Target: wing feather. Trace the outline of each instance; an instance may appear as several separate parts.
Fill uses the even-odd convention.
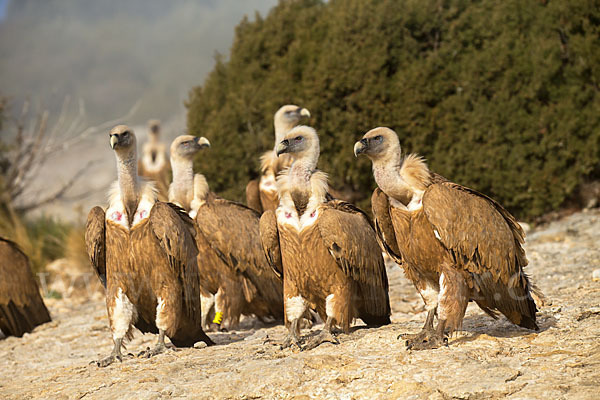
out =
[[[390,310],[388,292],[388,281],[381,250],[377,242],[375,232],[367,215],[361,210],[349,203],[338,200],[326,202],[317,221],[319,230],[324,244],[346,275],[357,281],[365,300],[364,304],[366,313],[372,315],[389,315]]]
[[[259,183],[259,179],[256,179],[249,181],[246,187],[246,199],[248,207],[260,213],[264,212],[263,211],[260,195]]]
[[[449,182],[430,185],[423,197],[423,208],[428,220],[433,226],[441,243],[462,259],[465,269],[471,272],[481,274],[490,271],[495,281],[501,280],[504,284],[508,284],[511,277],[516,273],[520,273],[522,268],[528,264],[522,245],[524,241],[524,234],[521,228],[512,215],[496,202],[490,198],[471,189]]]
[[[96,206],[91,209],[88,215],[86,226],[85,237],[86,246],[89,259],[94,270],[104,287],[106,288],[106,261],[105,220],[105,211],[100,207]]]
[[[210,244],[230,267],[239,271],[252,282],[264,299],[273,304],[281,304],[283,298],[281,281],[276,275],[267,261],[261,245],[259,227],[260,215],[255,211],[241,204],[210,195],[205,204],[199,208],[196,220],[199,231],[203,234]]]
[[[263,250],[269,264],[277,276],[281,279],[283,278],[283,270],[279,237],[279,231],[278,231],[276,215],[272,210],[268,210],[261,216],[259,225],[260,237]]]
[[[183,296],[185,308],[187,315],[197,321],[201,321],[200,298],[200,278],[196,259],[198,252],[194,237],[195,228],[193,221],[183,209],[171,203],[157,202],[151,210],[149,220],[152,231],[157,239],[168,258],[169,264],[173,271],[179,276],[183,286]]]
[[[376,188],[373,193],[371,200],[375,229],[377,235],[377,239],[382,251],[384,251],[397,263],[401,265],[402,261],[401,253],[399,249],[390,212],[390,206],[388,196],[378,188]]]

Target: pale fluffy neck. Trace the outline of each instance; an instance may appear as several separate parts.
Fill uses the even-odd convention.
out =
[[[413,189],[404,179],[401,172],[402,162],[401,152],[399,148],[398,151],[391,152],[385,156],[373,160],[373,171],[375,180],[380,189],[389,196],[399,201],[405,205],[409,203],[414,193]]]
[[[129,219],[131,220],[136,211],[139,199],[139,184],[137,170],[136,150],[134,145],[133,150],[125,154],[121,154],[117,153],[117,160],[118,182],[120,194],[124,207],[125,206]]]
[[[171,158],[171,164],[173,175],[173,181],[169,189],[169,201],[177,203],[185,209],[190,210],[190,204],[193,198],[194,184],[193,164],[192,160],[178,159]]]
[[[154,144],[158,144],[159,142],[159,134],[156,134],[150,133],[148,137],[149,137],[149,143]]]

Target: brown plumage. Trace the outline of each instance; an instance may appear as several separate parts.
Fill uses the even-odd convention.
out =
[[[216,295],[214,301],[215,313],[222,314],[225,322],[230,328],[237,325],[241,314],[254,315],[262,319],[269,317],[279,319],[283,317],[282,282],[272,271],[263,254],[259,236],[259,216],[257,212],[243,205],[223,199],[210,192],[206,179],[200,174],[193,174],[193,158],[202,147],[199,143],[208,143],[207,139],[184,135],[175,139],[171,147],[171,160],[174,179],[170,189],[170,200],[183,206],[194,217],[198,231],[197,242],[199,251],[198,265],[203,277],[202,285],[205,304],[209,304],[208,295]]]
[[[142,151],[142,155],[138,162],[138,175],[154,182],[157,189],[159,201],[167,201],[168,197],[168,191],[171,171],[166,152],[166,145],[160,141],[160,121],[151,119],[148,123],[148,141],[143,144]]]
[[[471,189],[448,181],[442,177],[429,171],[423,159],[413,154],[402,157],[397,134],[388,128],[376,128],[366,133],[363,139],[355,144],[355,154],[366,154],[373,162],[374,176],[379,187],[372,195],[372,206],[380,245],[403,269],[425,301],[429,313],[423,332],[408,337],[407,346],[415,349],[434,348],[445,342],[444,331],[460,329],[468,301],[474,301],[487,313],[496,319],[499,311],[513,323],[526,328],[537,330],[535,304],[530,291],[535,290],[524,271],[527,261],[523,247],[524,233],[512,215],[492,199]],[[436,312],[439,321],[437,329],[432,328]]]
[[[31,270],[28,258],[13,241],[0,237],[0,331],[6,336],[14,336],[21,337],[24,333],[31,332],[36,326],[51,321],[49,313],[41,297],[37,283]]]
[[[146,357],[165,351],[164,336],[168,336],[175,346],[188,347],[199,341],[213,344],[201,327],[200,282],[196,259],[197,251],[194,238],[195,232],[193,222],[183,210],[175,205],[157,201],[153,184],[139,180],[136,171],[136,143],[134,134],[127,126],[119,125],[111,130],[110,143],[116,154],[118,169],[118,179],[111,191],[109,206],[105,213],[100,207],[95,207],[89,212],[86,230],[86,243],[92,266],[106,287],[106,298],[109,321],[115,345],[111,355],[97,363],[101,367],[121,359],[122,339],[131,337],[133,325],[143,332],[159,333],[159,339],[155,348],[143,353]]]
[[[246,187],[246,192],[247,206],[261,213],[268,210],[275,210],[279,204],[279,199],[276,186],[276,177],[283,169],[288,168],[291,164],[292,159],[289,155],[285,154],[278,157],[274,149],[264,153],[261,157],[261,174],[259,178],[249,182]],[[307,109],[292,105],[284,105],[274,114],[275,146],[281,141],[286,133],[294,127],[299,124],[304,117],[310,118],[310,113]]]
[[[326,175],[316,169],[319,153],[319,140],[313,128],[301,126],[291,130],[277,147],[278,154],[289,153],[294,159],[292,166],[278,177],[278,189],[281,200],[277,211],[266,211],[261,218],[260,233],[265,253],[274,270],[284,278],[284,291],[285,315],[290,324],[290,332],[283,345],[300,347],[298,323],[307,308],[315,310],[326,323],[322,333],[309,342],[305,348],[312,348],[324,341],[337,341],[332,336],[332,330],[336,325],[347,333],[354,318],[359,318],[369,325],[381,325],[390,323],[390,312],[387,278],[381,252],[377,244],[374,231],[367,216],[360,210],[348,203],[336,200],[326,201],[327,183]]]

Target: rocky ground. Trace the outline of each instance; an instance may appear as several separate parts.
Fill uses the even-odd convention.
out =
[[[545,293],[549,304],[540,307],[539,317],[540,332],[532,332],[513,326],[504,319],[496,321],[469,305],[462,332],[450,339],[448,347],[420,352],[406,350],[403,342],[396,339],[399,333],[419,331],[425,317],[421,301],[398,267],[389,268],[393,324],[379,329],[356,328],[348,335],[339,335],[341,345],[326,344],[307,352],[280,350],[266,339],[281,340],[285,334],[283,326],[258,326],[247,319],[243,324],[247,329],[226,333],[210,333],[218,346],[174,351],[148,359],[130,358],[102,370],[89,362],[109,354],[112,346],[102,296],[76,297],[47,301],[54,320],[22,338],[7,338],[0,341],[0,399],[48,398],[57,399],[170,398],[174,397],[251,399],[255,398],[428,399],[591,399],[600,397],[600,282],[593,280],[593,271],[600,268],[600,210],[575,214],[532,231],[528,234],[527,251],[530,262],[529,273]],[[155,342],[155,336],[138,334],[127,347],[134,354]]]

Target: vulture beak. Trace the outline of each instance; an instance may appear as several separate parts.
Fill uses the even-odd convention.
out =
[[[201,149],[206,147],[210,147],[210,142],[204,137],[196,137],[195,141],[199,148]]]
[[[287,139],[282,141],[276,146],[276,152],[277,156],[278,156],[284,153],[288,153],[289,147],[289,142]]]
[[[304,108],[303,107],[300,111],[299,109],[299,114],[301,117],[305,117],[310,118],[311,116],[311,115],[308,109]]]
[[[368,147],[368,140],[364,138],[354,144],[354,153],[355,157],[358,157],[358,155],[363,153],[367,151]]]
[[[118,144],[119,140],[118,136],[115,134],[111,135],[110,136],[110,143],[111,149],[113,149],[114,150],[116,145]]]

